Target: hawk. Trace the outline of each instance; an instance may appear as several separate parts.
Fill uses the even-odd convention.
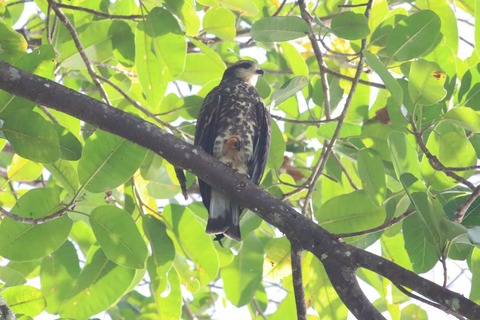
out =
[[[202,147],[205,151],[229,166],[258,185],[262,178],[266,164],[270,147],[271,129],[271,116],[255,86],[258,76],[264,75],[255,62],[246,60],[241,60],[226,69],[220,84],[209,92],[202,105],[198,117],[195,134],[194,145]],[[206,229],[206,234],[217,234],[216,240],[223,238],[222,234],[240,243],[241,237],[239,224],[240,216],[243,210],[241,204],[230,199],[228,195],[223,193],[199,179],[199,184],[203,202],[208,211],[208,221]]]

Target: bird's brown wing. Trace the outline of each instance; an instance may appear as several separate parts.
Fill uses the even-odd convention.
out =
[[[214,143],[217,132],[219,109],[221,101],[221,96],[218,92],[217,87],[212,90],[205,98],[199,113],[196,126],[194,144],[196,146],[200,146],[203,150],[211,155],[213,154]],[[211,190],[210,186],[203,181],[199,179],[199,186],[203,202],[207,210],[210,206]]]
[[[271,133],[271,118],[270,113],[265,106],[263,102],[257,102],[256,105],[257,123],[258,125],[257,136],[254,142],[253,150],[253,154],[248,164],[248,173],[251,180],[258,185],[262,178],[266,165],[268,157],[270,147]]]

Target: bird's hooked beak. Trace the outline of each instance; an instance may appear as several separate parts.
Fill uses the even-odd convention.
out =
[[[256,72],[258,74],[263,78],[264,72],[263,70],[259,69],[257,69]]]

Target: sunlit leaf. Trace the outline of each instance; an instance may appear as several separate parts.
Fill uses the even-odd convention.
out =
[[[304,36],[309,32],[308,26],[304,20],[299,17],[289,16],[291,17],[268,17],[257,20],[252,26],[251,33],[252,38],[257,41],[272,42],[279,42],[293,40]]]

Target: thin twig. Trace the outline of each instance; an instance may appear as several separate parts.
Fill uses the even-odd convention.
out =
[[[10,218],[15,221],[35,225],[44,223],[58,218],[62,216],[68,211],[72,209],[78,202],[77,200],[73,200],[73,201],[66,205],[65,206],[65,207],[58,211],[53,214],[40,218],[27,218],[21,217],[8,211],[1,207],[0,208],[0,215],[3,215]]]
[[[352,178],[343,164],[335,152],[332,152],[331,154],[339,167],[341,168],[350,184],[352,188],[356,190],[360,190],[360,188],[359,187],[355,185]]]
[[[410,209],[401,215],[393,218],[380,226],[370,229],[356,232],[339,234],[334,234],[335,237],[342,238],[352,237],[370,234],[385,230],[398,223],[413,214],[416,211],[414,209]]]
[[[271,115],[271,117],[277,120],[289,123],[301,124],[308,125],[316,125],[324,123],[333,122],[338,120],[338,118],[335,118],[327,120],[301,120],[289,119],[279,116],[275,115]]]
[[[283,0],[283,2],[281,4],[272,16],[278,16],[280,14],[284,7],[286,3],[286,0]]]
[[[439,160],[436,156],[431,154],[431,153],[427,148],[424,142],[421,134],[418,129],[412,114],[410,117],[410,123],[412,127],[412,130],[406,129],[415,136],[417,143],[427,158],[431,167],[435,170],[443,172],[448,176],[465,185],[474,191],[475,187],[471,182],[464,178],[459,176],[455,172],[447,170],[446,168]]]
[[[55,4],[59,7],[73,10],[86,12],[97,16],[116,20],[114,19],[132,20],[145,18],[141,15],[114,15],[95,10],[87,8],[76,6],[60,3]]]
[[[480,185],[478,185],[473,191],[469,198],[460,205],[458,207],[455,211],[454,214],[454,220],[457,222],[462,222],[466,212],[471,205],[480,194]]]
[[[325,69],[327,69],[324,58],[317,41],[316,34],[313,28],[312,18],[308,11],[304,0],[299,0],[298,2],[303,20],[308,24],[309,30],[308,37],[310,41],[319,67],[320,73],[320,77],[322,86],[324,103],[324,107],[325,117],[330,120],[331,114],[329,85],[328,83]]]
[[[76,30],[73,26],[68,18],[58,6],[59,4],[52,0],[48,0],[51,7],[55,12],[57,16],[60,20],[65,26],[71,35],[73,39],[79,53],[87,68],[88,72],[92,79],[95,85],[99,91],[101,96],[105,103],[111,105],[107,94],[99,80],[96,78],[97,74],[94,69],[92,64],[84,49],[82,44],[79,38]]]
[[[407,290],[402,286],[398,285],[395,286],[400,290],[398,291],[400,291],[409,297],[413,299],[415,299],[428,305],[432,306],[449,314],[459,319],[464,320],[465,318],[457,314],[443,306],[441,304],[435,303],[431,301],[417,295]]]
[[[173,132],[179,133],[187,137],[193,141],[193,136],[179,129],[167,122],[162,120],[152,112],[146,108],[141,105],[131,97],[117,85],[108,79],[99,75],[95,76],[102,81],[107,83],[124,96],[125,99],[136,108],[141,111],[149,117],[153,119],[158,123],[163,126],[170,129]]]
[[[260,306],[256,297],[253,297],[253,301],[255,306],[257,315],[261,316],[264,320],[267,320],[267,318],[263,312]]]
[[[319,178],[322,174],[327,162],[328,158],[339,135],[345,118],[353,98],[363,70],[364,58],[362,51],[366,48],[367,44],[366,37],[362,41],[358,65],[350,91],[345,102],[344,107],[338,121],[337,126],[330,142],[325,141],[325,146],[322,150],[320,158],[315,166],[315,170],[309,178],[309,180],[311,184],[307,192],[304,205],[302,209],[302,212],[305,216],[310,205],[309,204]],[[369,19],[371,8],[374,0],[370,0],[366,8],[365,13],[367,20]],[[305,4],[301,5],[305,11]],[[310,179],[312,175],[314,179]]]
[[[360,54],[356,53],[352,53],[354,54],[348,53],[344,53],[333,50],[327,46],[327,45],[320,37],[319,40],[322,45],[327,51],[327,52],[331,53],[335,55],[344,56],[354,56],[356,57]]]
[[[138,75],[130,71],[117,67],[102,62],[92,61],[92,64],[95,65],[113,70],[119,73],[132,77],[138,78]]]

